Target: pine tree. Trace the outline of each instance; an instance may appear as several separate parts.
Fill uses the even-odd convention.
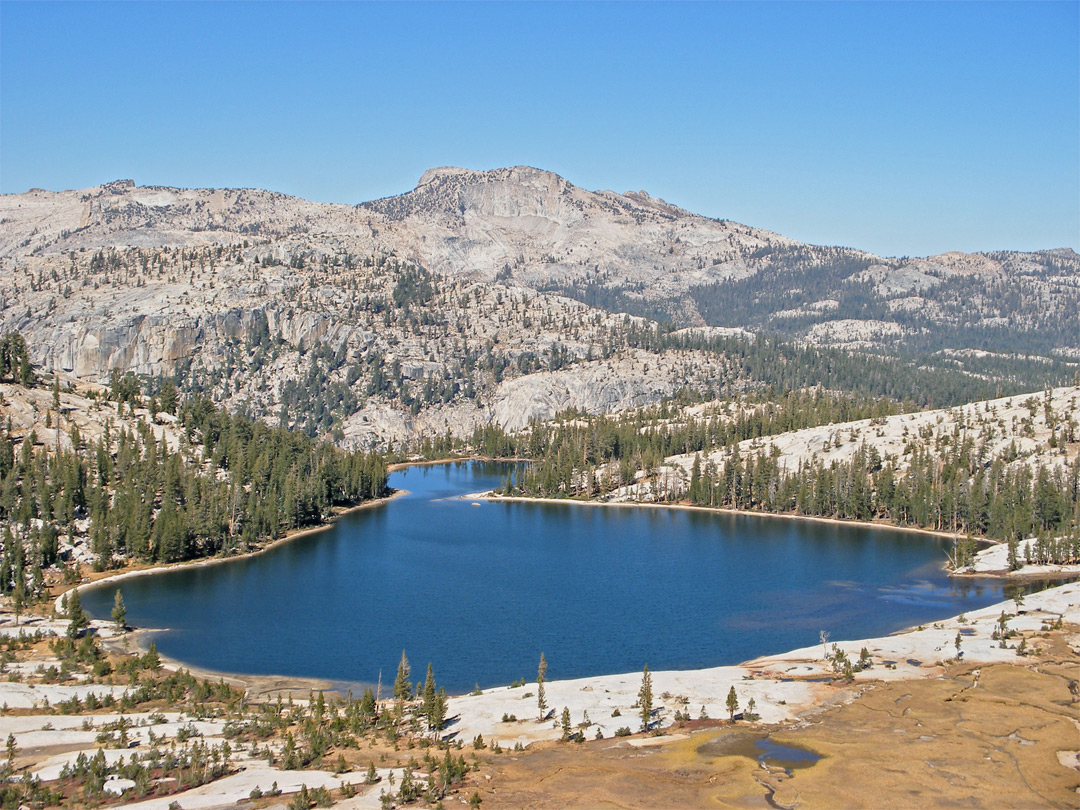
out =
[[[642,684],[639,690],[638,699],[639,707],[642,719],[642,731],[647,731],[651,720],[653,704],[652,683],[651,674],[646,663],[643,672]]]
[[[412,700],[413,692],[413,688],[410,679],[411,671],[405,650],[403,650],[394,684],[393,696],[395,700],[404,701]]]
[[[423,715],[429,724],[429,728],[433,727],[436,699],[437,695],[433,675],[432,663],[428,662],[426,676],[422,692],[423,707],[422,708]]]
[[[562,740],[565,741],[569,740],[571,736],[572,730],[570,713],[568,707],[564,707],[561,716]]]
[[[399,797],[402,803],[409,803],[417,796],[418,792],[413,777],[412,769],[406,766],[403,770],[401,781],[399,788]]]
[[[68,627],[67,634],[70,639],[75,639],[83,629],[89,627],[90,622],[89,618],[83,609],[81,605],[78,588],[75,588],[70,591],[67,602],[68,608],[68,614],[70,622]]]
[[[19,618],[25,606],[27,596],[24,578],[21,576],[17,576],[14,588],[12,592],[12,606],[16,619],[16,626],[19,626]]]
[[[547,715],[548,704],[546,700],[545,685],[547,666],[546,660],[543,652],[541,652],[538,670],[537,679],[538,688],[537,695],[539,714],[539,722],[543,722]]]
[[[160,668],[161,664],[160,657],[157,650],[156,643],[151,641],[147,651],[142,658],[142,667],[155,671]]]
[[[445,724],[448,707],[448,700],[446,690],[441,686],[435,696],[431,721],[432,728],[437,739],[439,733]]]
[[[120,588],[116,590],[114,598],[114,605],[112,610],[111,617],[115,623],[117,630],[122,630],[126,625],[126,609]]]
[[[726,706],[729,711],[729,719],[734,723],[734,715],[739,707],[739,703],[734,686],[731,686],[726,701]]]
[[[701,481],[701,458],[700,453],[695,453],[691,474],[689,489],[689,499],[694,503],[698,503],[702,502]]]

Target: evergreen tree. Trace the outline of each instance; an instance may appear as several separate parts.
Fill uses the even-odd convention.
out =
[[[430,728],[434,728],[434,720],[437,696],[432,666],[429,661],[427,668],[426,676],[422,692],[422,712]]]
[[[545,685],[547,665],[544,653],[541,652],[537,678],[537,698],[539,713],[539,722],[543,722],[547,715],[548,705],[546,700]]]
[[[405,650],[403,650],[394,684],[393,694],[394,700],[404,701],[408,701],[412,699],[413,693],[413,688],[410,679],[411,671]]]
[[[12,592],[12,608],[16,618],[16,626],[19,626],[19,618],[25,607],[27,596],[24,577],[18,576]]]
[[[651,675],[647,663],[644,667],[642,682],[638,695],[638,700],[639,708],[642,720],[642,731],[647,731],[651,721],[653,705],[652,682]]]
[[[439,733],[445,724],[448,707],[448,700],[446,692],[443,687],[439,687],[434,700],[433,709],[431,719],[431,725],[437,739]]]
[[[69,639],[75,639],[85,628],[89,627],[90,621],[88,616],[82,608],[78,588],[74,588],[68,593],[67,607],[69,622],[67,633]]]
[[[729,712],[729,718],[731,722],[734,722],[734,715],[740,706],[734,686],[732,684],[726,699],[726,706]]]
[[[122,595],[121,590],[117,589],[114,596],[114,603],[111,615],[117,630],[121,630],[126,627],[126,609]]]

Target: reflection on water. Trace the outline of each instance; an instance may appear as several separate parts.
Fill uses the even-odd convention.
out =
[[[173,628],[156,639],[162,653],[205,669],[371,683],[392,678],[404,648],[418,674],[432,662],[437,680],[453,692],[504,684],[534,675],[541,650],[547,654],[550,679],[620,672],[717,666],[815,644],[822,628],[838,639],[876,636],[977,608],[1003,598],[1001,584],[983,580],[950,581],[941,569],[946,545],[934,537],[864,527],[695,511],[593,507],[573,504],[483,503],[478,507],[458,496],[499,486],[511,464],[463,463],[406,469],[391,476],[391,485],[411,493],[381,506],[349,514],[325,532],[304,536],[261,555],[221,565],[182,569],[122,582],[129,621],[142,627]],[[114,587],[88,591],[82,603],[97,618],[110,615]]]
[[[822,756],[810,750],[780,744],[774,741],[768,736],[755,741],[755,747],[761,752],[757,757],[759,762],[775,763],[787,769],[807,767],[820,760]]]
[[[729,756],[742,756],[756,760],[771,767],[780,767],[789,772],[794,769],[806,768],[821,760],[822,756],[810,750],[776,742],[770,736],[739,730],[741,731],[724,731],[697,747],[696,751],[699,756],[710,758]]]

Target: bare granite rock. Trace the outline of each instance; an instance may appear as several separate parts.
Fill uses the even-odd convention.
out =
[[[653,347],[640,335],[660,328],[645,316],[669,319],[680,327],[671,337],[697,345],[769,331],[800,341],[865,350],[932,349],[940,331],[941,355],[964,363],[964,351],[993,349],[992,340],[1012,342],[1033,356],[1075,357],[1080,350],[1080,257],[1070,250],[889,259],[850,249],[803,245],[766,230],[700,216],[642,192],[587,191],[550,172],[521,166],[483,172],[445,166],[425,172],[415,190],[356,206],[314,203],[263,190],[142,187],[127,179],[84,190],[0,195],[0,331],[22,331],[37,367],[103,383],[115,372],[157,377],[175,374],[227,405],[354,444],[372,444],[432,433],[462,435],[490,421],[512,429],[571,407],[594,414],[653,402],[682,388],[736,389],[746,380],[718,354]],[[415,273],[434,274],[419,287]]]

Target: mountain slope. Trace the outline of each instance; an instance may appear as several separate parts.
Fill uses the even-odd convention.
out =
[[[299,253],[386,253],[450,277],[489,282],[497,280],[564,294],[606,309],[656,317],[684,325],[713,325],[767,330],[816,343],[908,351],[976,350],[1080,354],[1080,258],[1070,249],[982,254],[949,253],[927,258],[882,258],[856,249],[805,245],[762,229],[699,216],[641,192],[586,191],[549,172],[522,166],[489,171],[443,168],[428,170],[411,192],[355,206],[323,204],[258,190],[184,190],[136,186],[128,180],[82,191],[32,192],[0,197],[0,259],[7,268],[12,260],[107,246],[167,247],[261,242],[273,257],[286,263]]]
[[[644,193],[588,192],[547,171],[515,167],[482,172],[450,168],[432,169],[407,193],[355,206],[314,203],[264,190],[141,188],[124,180],[87,190],[0,195],[0,331],[23,331],[38,367],[104,383],[114,372],[156,376],[179,373],[182,383],[256,415],[363,445],[451,431],[461,436],[491,421],[512,429],[567,408],[601,413],[651,403],[683,389],[725,391],[764,384],[839,385],[928,404],[1071,382],[1080,352],[1080,258],[1070,250],[886,260],[857,250],[803,245],[765,230],[696,215]],[[798,342],[786,348],[725,340],[745,328]],[[814,345],[852,348],[856,355],[807,352]],[[882,361],[864,353],[886,353],[902,359]],[[671,321],[667,326],[617,312]]]

